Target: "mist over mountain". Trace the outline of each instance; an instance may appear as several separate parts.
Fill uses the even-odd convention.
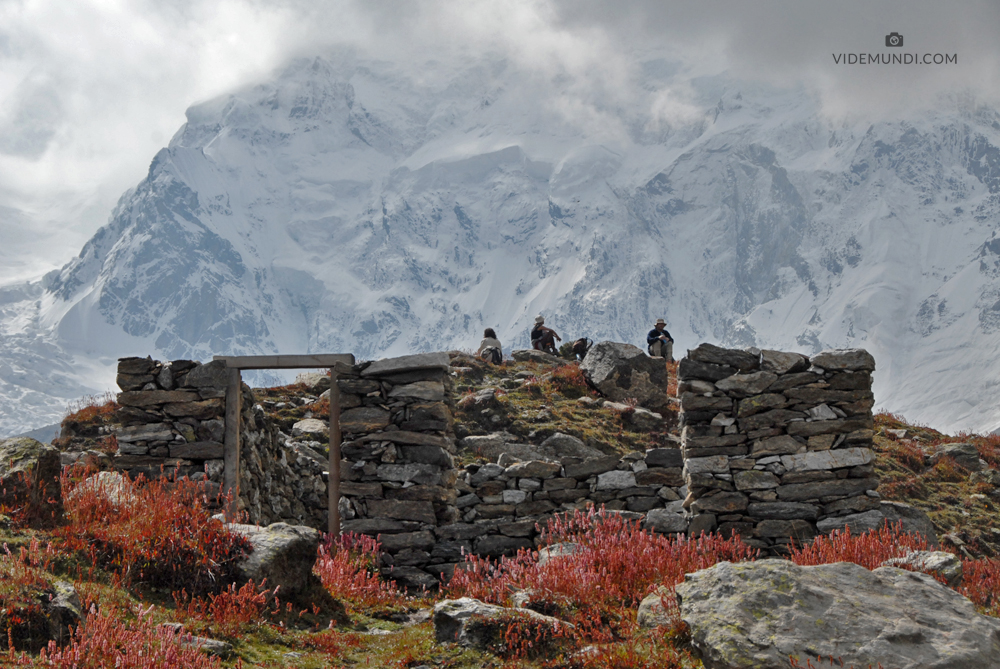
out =
[[[1000,181],[1000,113],[967,99],[943,100],[936,110],[876,123],[830,121],[807,90],[773,88],[720,75],[685,78],[675,62],[651,57],[642,63],[640,89],[682,85],[688,96],[637,106],[575,107],[504,59],[484,57],[427,78],[405,73],[393,64],[343,55],[296,61],[273,80],[191,107],[185,124],[152,160],[147,177],[122,197],[107,223],[72,262],[39,282],[0,289],[0,435],[57,421],[70,398],[112,387],[115,357],[148,353],[160,359],[265,352],[352,352],[362,358],[477,346],[483,327],[494,327],[507,349],[526,346],[529,325],[538,312],[562,335],[638,343],[657,316],[665,316],[679,352],[702,341],[810,352],[832,347],[866,347],[876,356],[875,395],[879,406],[946,430],[991,430],[1000,425],[1000,364],[992,354],[1000,342],[1000,240],[996,236]]]

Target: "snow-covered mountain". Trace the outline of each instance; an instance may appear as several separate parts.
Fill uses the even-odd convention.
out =
[[[432,80],[406,75],[389,64],[340,57],[296,62],[273,80],[190,108],[186,124],[153,160],[147,178],[122,197],[111,217],[71,263],[39,282],[0,290],[0,434],[58,420],[67,399],[112,386],[114,358],[129,354],[200,358],[250,352],[353,352],[362,358],[456,347],[475,348],[484,327],[494,327],[507,348],[525,346],[532,317],[541,312],[564,339],[582,336],[639,343],[657,316],[665,316],[680,350],[704,341],[814,352],[827,347],[866,346],[878,360],[875,389],[878,405],[940,428],[987,430],[1000,426],[1000,361],[993,354],[1000,344],[1000,113],[963,101],[943,102],[938,112],[878,123],[830,123],[806,91],[767,88],[719,76],[690,79],[686,113],[666,120],[639,104],[581,110],[558,104],[558,91],[541,97],[512,65],[486,59]],[[640,88],[651,92],[677,81],[676,67],[655,59],[642,64]]]

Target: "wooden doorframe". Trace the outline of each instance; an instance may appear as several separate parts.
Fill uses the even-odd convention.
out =
[[[240,420],[242,400],[242,370],[329,368],[331,377],[329,408],[329,440],[328,490],[329,516],[328,531],[334,537],[339,536],[341,523],[339,511],[341,447],[340,410],[339,387],[337,383],[337,367],[341,365],[353,367],[355,363],[354,354],[318,354],[310,355],[218,356],[213,357],[213,361],[223,361],[228,369],[226,396],[223,493],[230,496],[225,513],[228,520],[233,521],[236,517],[239,495],[240,447]]]

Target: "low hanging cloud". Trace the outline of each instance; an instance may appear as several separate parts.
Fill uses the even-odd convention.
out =
[[[0,238],[0,284],[37,275],[68,260],[107,217],[119,194],[142,178],[152,156],[184,122],[184,110],[191,104],[266,78],[290,59],[340,51],[389,62],[424,87],[444,86],[456,70],[481,60],[506,63],[524,78],[523,100],[599,136],[625,137],[628,127],[644,127],[653,132],[696,120],[706,109],[688,84],[695,77],[727,72],[731,78],[814,91],[822,110],[832,118],[899,116],[957,93],[994,106],[1000,82],[1000,3],[968,0],[958,8],[941,2],[848,0],[835,3],[647,0],[622,3],[603,0],[416,1],[348,0],[319,3],[303,0],[138,0],[126,2],[34,0],[0,3]],[[889,53],[957,54],[957,65],[836,65],[833,54]],[[890,31],[904,35],[904,47],[891,51],[883,42]]]

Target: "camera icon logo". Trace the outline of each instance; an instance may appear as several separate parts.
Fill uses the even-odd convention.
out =
[[[885,36],[885,47],[902,47],[904,43],[903,36],[897,32],[893,32]]]

